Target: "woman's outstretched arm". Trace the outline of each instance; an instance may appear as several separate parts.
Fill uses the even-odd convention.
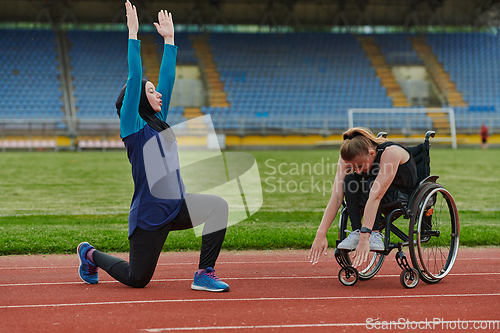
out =
[[[162,94],[162,103],[161,112],[157,113],[158,117],[163,120],[166,121],[168,111],[175,80],[175,77],[177,48],[174,44],[174,27],[171,13],[169,13],[165,10],[161,10],[158,14],[158,23],[155,22],[154,24],[158,32],[164,39],[164,49],[162,61],[160,69],[159,80],[157,88],[157,91]]]
[[[138,28],[139,26],[136,8],[128,0],[125,5],[127,14],[127,25],[129,30],[128,51],[128,59],[129,73],[127,81],[127,86],[120,114],[120,134],[122,138],[124,138],[136,132],[140,127],[141,118],[138,111],[141,93],[142,71],[142,67],[140,55],[140,42],[137,38]]]
[[[315,239],[311,247],[309,255],[310,262],[314,265],[318,262],[322,254],[326,255],[326,251],[328,247],[328,242],[326,236],[326,234],[336,216],[344,198],[343,182],[349,168],[343,160],[339,158],[336,174],[334,181],[331,198],[326,208],[321,222],[318,228]]]

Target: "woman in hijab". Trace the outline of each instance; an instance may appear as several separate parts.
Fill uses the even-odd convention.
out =
[[[98,268],[102,269],[115,279],[128,286],[139,288],[145,287],[151,280],[164,244],[170,231],[187,229],[205,223],[198,269],[194,275],[191,289],[218,292],[229,290],[229,286],[218,278],[215,274],[214,266],[224,240],[228,217],[228,206],[225,200],[217,196],[202,194],[186,194],[179,168],[176,139],[166,120],[175,77],[175,68],[177,48],[174,44],[174,28],[171,13],[160,11],[158,15],[158,23],[153,23],[164,40],[164,49],[157,90],[154,84],[142,78],[142,68],[140,54],[140,42],[137,38],[138,27],[137,9],[127,0],[125,5],[127,14],[127,25],[129,30],[128,51],[129,74],[126,84],[120,93],[116,102],[117,112],[120,118],[120,134],[127,150],[127,154],[132,167],[132,173],[134,184],[134,192],[129,215],[129,241],[130,247],[129,262],[101,252],[85,241],[80,244],[77,251],[80,261],[79,275],[83,281],[89,284],[98,284]],[[147,150],[145,146],[149,142],[156,143],[156,147],[167,162],[162,167],[170,169],[160,183],[160,194],[154,191],[148,180]]]

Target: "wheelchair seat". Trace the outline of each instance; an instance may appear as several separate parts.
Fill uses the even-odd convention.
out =
[[[430,145],[428,141],[426,141],[416,146],[407,147],[414,159],[416,164],[417,169],[417,173],[418,183],[420,183],[426,178],[430,175],[430,158],[429,153]]]

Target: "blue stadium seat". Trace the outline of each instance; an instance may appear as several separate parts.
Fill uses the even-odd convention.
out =
[[[385,107],[392,104],[359,43],[353,36],[344,34],[308,33],[286,34],[221,34],[211,34],[209,41],[219,71],[231,105],[229,109],[231,114],[247,119],[249,124],[260,120],[265,114],[269,118],[276,116],[282,119],[281,123],[294,128],[306,127],[315,128],[322,128],[323,124],[313,120],[307,122],[295,120],[287,122],[285,118],[296,114],[312,118],[320,116],[324,119],[341,113],[345,119],[348,108],[365,107]],[[337,128],[338,121],[332,119],[330,128]],[[218,127],[232,126],[230,122],[225,122]],[[345,129],[347,121],[342,123]]]
[[[0,98],[0,119],[19,119],[34,120],[48,118],[56,118],[62,120],[63,112],[62,92],[58,78],[60,74],[57,68],[57,57],[54,31],[48,30],[16,30],[0,29],[0,43],[2,47],[0,54]],[[20,95],[17,91],[28,92],[23,94],[23,105],[20,105]]]
[[[500,44],[497,36],[489,33],[441,33],[439,34],[430,34],[426,37],[428,43],[450,76],[451,80],[455,83],[458,91],[462,93],[465,102],[469,105],[468,109],[464,108],[454,108],[458,115],[457,127],[462,128],[479,127],[481,122],[481,114],[494,113],[500,106],[498,98],[498,92],[500,88],[500,78],[498,74],[500,66],[499,60],[500,50]],[[476,116],[469,116],[472,112]]]
[[[128,44],[127,32],[105,31],[68,31],[67,36],[73,46],[70,51],[70,59],[72,70],[74,90],[76,99],[77,115],[80,119],[117,119],[115,105],[116,97],[126,82],[128,74],[127,50]],[[176,43],[179,47],[177,59],[178,63],[195,63],[194,53],[187,35],[179,32],[176,36]],[[186,120],[182,115],[185,110],[181,107],[170,107],[167,121],[171,126]],[[163,52],[163,41],[158,39],[158,52],[159,58]],[[161,35],[154,35],[161,39]]]

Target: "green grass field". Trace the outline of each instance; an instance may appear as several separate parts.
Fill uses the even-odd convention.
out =
[[[127,228],[127,215],[133,190],[130,166],[124,151],[113,152],[0,153],[0,254],[65,253],[74,253],[77,244],[85,239],[104,251],[128,251]],[[261,210],[249,218],[228,229],[224,249],[309,248],[330,196],[335,164],[338,159],[338,148],[311,150],[252,151],[258,162],[264,201]],[[431,153],[431,173],[440,175],[439,181],[453,194],[460,213],[461,233],[461,244],[466,246],[489,245],[500,245],[500,183],[497,171],[500,167],[500,150],[461,149],[455,150],[432,148]],[[197,250],[202,240],[189,230],[170,234],[164,250]],[[334,222],[329,239],[332,246],[336,238],[337,228]]]

